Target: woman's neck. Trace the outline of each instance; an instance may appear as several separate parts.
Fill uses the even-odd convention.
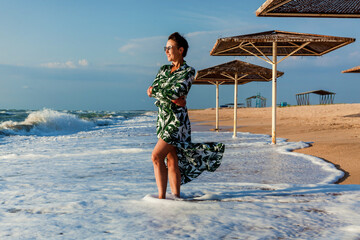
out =
[[[172,72],[180,68],[184,61],[182,58],[181,60],[177,61],[173,61],[172,64]]]

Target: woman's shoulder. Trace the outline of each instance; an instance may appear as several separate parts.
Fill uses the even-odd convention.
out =
[[[184,69],[188,72],[195,73],[195,69],[194,68],[190,66],[185,62],[184,67]]]
[[[167,64],[164,64],[166,65],[162,65],[160,68],[160,71],[171,69],[171,65]]]

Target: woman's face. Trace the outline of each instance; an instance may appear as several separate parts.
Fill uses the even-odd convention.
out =
[[[168,40],[166,45],[166,49],[165,52],[167,56],[168,60],[168,61],[173,62],[177,62],[182,60],[183,59],[182,55],[183,51],[183,48],[178,48],[176,42],[172,40]]]

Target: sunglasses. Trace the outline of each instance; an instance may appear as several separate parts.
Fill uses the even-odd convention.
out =
[[[170,50],[171,49],[175,47],[173,46],[169,45],[171,46],[165,46],[164,49],[165,52]]]

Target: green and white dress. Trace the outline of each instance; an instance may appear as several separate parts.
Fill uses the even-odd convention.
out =
[[[152,85],[152,96],[158,100],[154,104],[158,107],[157,130],[157,137],[176,147],[177,151],[180,172],[181,174],[181,184],[189,182],[201,174],[205,170],[212,172],[216,170],[220,165],[223,154],[225,149],[225,145],[221,143],[210,142],[202,143],[191,143],[191,125],[186,107],[180,107],[170,101],[175,100],[182,96],[186,96],[190,90],[195,74],[195,70],[184,62],[182,66],[171,74],[171,65],[165,65],[161,67]]]

